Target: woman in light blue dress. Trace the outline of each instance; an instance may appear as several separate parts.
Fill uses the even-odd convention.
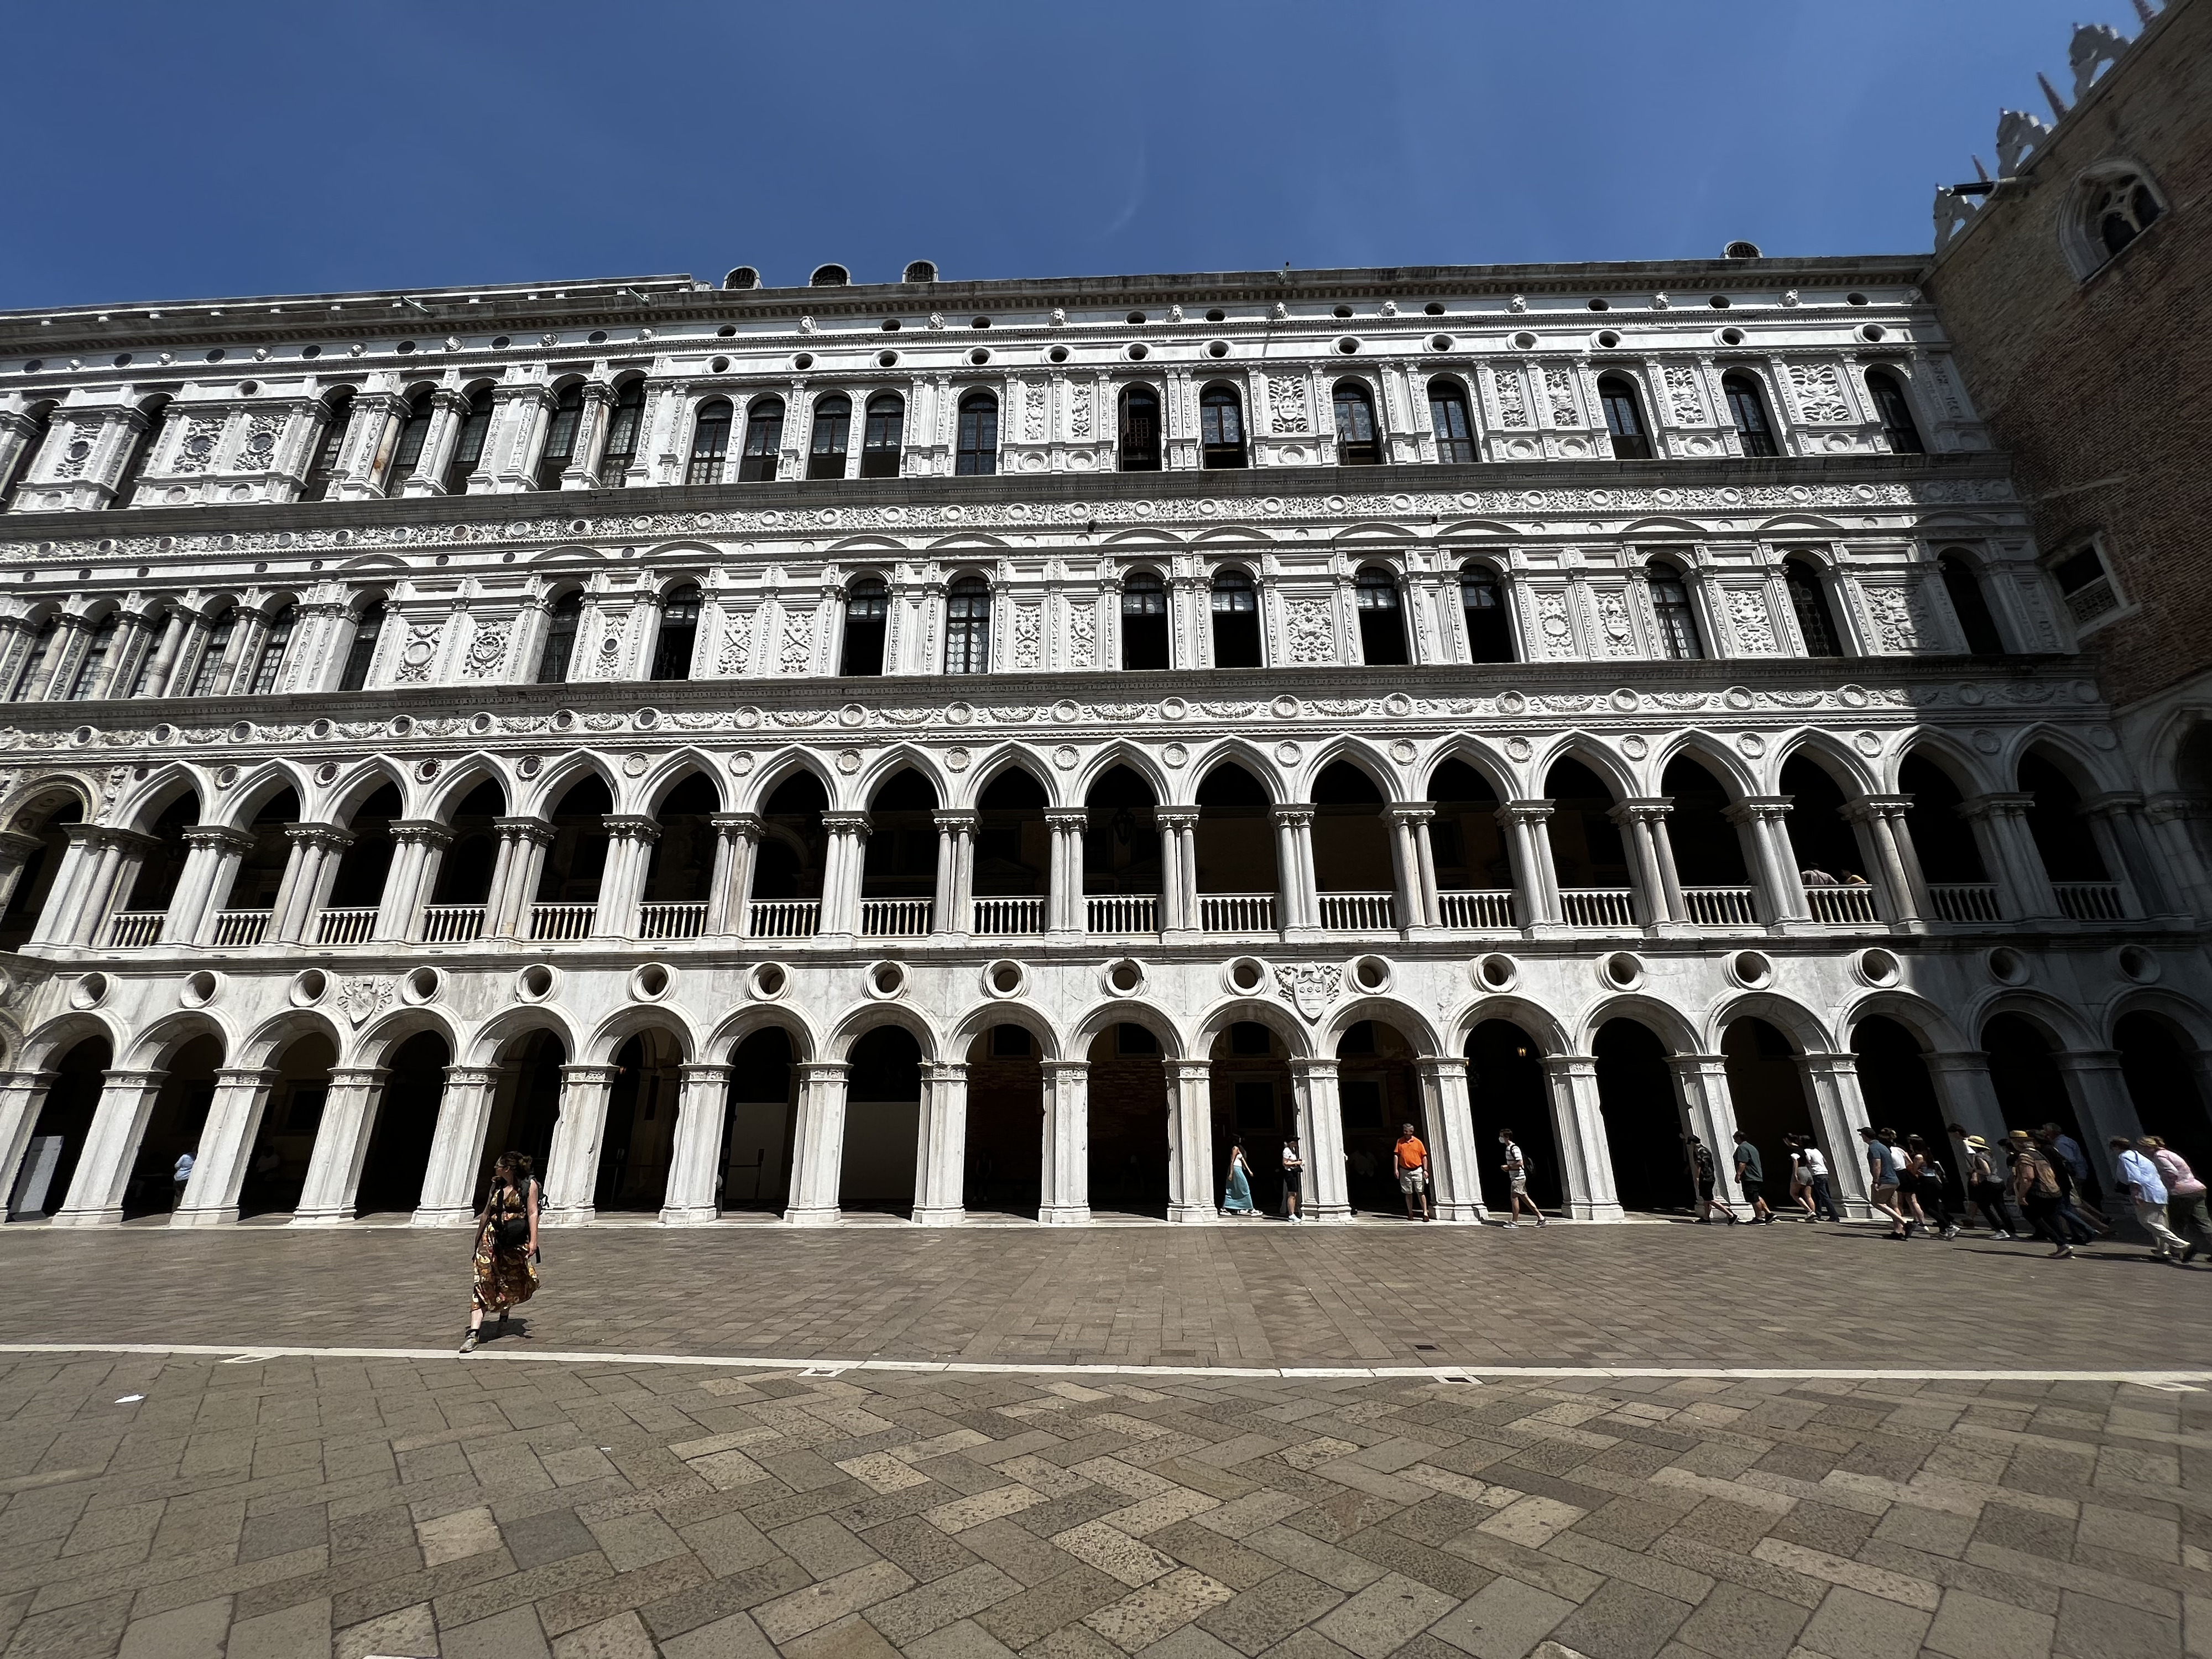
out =
[[[1222,1209],[1224,1214],[1251,1214],[1255,1213],[1250,1190],[1248,1163],[1241,1138],[1233,1141]]]

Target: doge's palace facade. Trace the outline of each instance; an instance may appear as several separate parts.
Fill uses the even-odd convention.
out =
[[[1403,1121],[1431,1146],[1439,1218],[1482,1219],[1498,1127],[1516,1125],[1548,1204],[1586,1221],[1681,1202],[1679,1135],[1815,1133],[1861,1214],[1856,1127],[2035,1122],[2202,1139],[2209,878],[2184,821],[2148,811],[1911,258],[1719,261],[949,283],[920,264],[894,285],[666,278],[0,315],[0,1182],[14,1216],[87,1226],[170,1209],[172,1224],[465,1221],[501,1146],[533,1152],[556,1220],[1152,1216],[1211,1220],[1232,1137],[1265,1176],[1295,1130],[1314,1219],[1395,1206],[1377,1164]]]

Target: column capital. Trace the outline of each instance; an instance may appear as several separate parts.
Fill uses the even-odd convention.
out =
[[[20,1089],[49,1087],[64,1075],[58,1068],[0,1073],[0,1089]]]
[[[456,416],[465,416],[470,410],[470,401],[466,395],[453,388],[440,388],[433,393],[431,399],[432,408]]]
[[[1922,1054],[1921,1057],[1924,1064],[1936,1069],[1964,1073],[1988,1073],[1990,1068],[1990,1056],[1983,1050],[1931,1051]]]
[[[1040,1060],[1040,1068],[1048,1077],[1060,1076],[1080,1076],[1087,1073],[1091,1063],[1086,1060],[1066,1059],[1051,1059]]]
[[[933,811],[932,817],[939,830],[975,830],[979,822],[979,811],[975,809],[939,808]]]
[[[1165,1060],[1165,1066],[1177,1082],[1193,1081],[1209,1082],[1212,1075],[1212,1061],[1203,1059],[1172,1058]]]
[[[295,845],[317,847],[327,850],[342,852],[354,844],[355,836],[349,830],[333,823],[297,823],[286,827],[286,836]]]
[[[1907,813],[1915,799],[1911,793],[1889,795],[1864,794],[1846,801],[1841,810],[1842,816],[1849,822],[1869,822],[1877,818],[1901,818]]]
[[[2137,791],[2110,791],[2089,797],[2081,804],[2080,811],[2086,814],[2102,816],[2119,815],[2144,810],[2145,796]]]
[[[1310,824],[1316,811],[1311,805],[1301,804],[1273,805],[1269,809],[1270,821],[1278,826],[1304,827]]]
[[[1293,1074],[1311,1077],[1334,1077],[1341,1066],[1338,1056],[1310,1056],[1292,1057],[1287,1064]]]
[[[502,817],[493,819],[493,829],[503,838],[529,841],[540,847],[550,845],[556,835],[555,826],[547,819],[535,817]]]
[[[387,824],[387,832],[396,843],[416,842],[439,848],[451,845],[454,833],[449,826],[433,820],[393,820]]]
[[[1195,826],[1200,817],[1200,810],[1195,806],[1156,806],[1152,810],[1155,827],[1163,830],[1191,829]]]
[[[2174,820],[2200,819],[2212,817],[2212,800],[2202,795],[2179,793],[2167,793],[2148,796],[2146,804],[2146,813],[2154,823],[2161,823]]]
[[[1433,802],[1423,801],[1391,801],[1385,806],[1385,817],[1394,825],[1416,826],[1432,821],[1437,810]]]
[[[617,839],[637,840],[650,844],[659,840],[663,831],[659,821],[648,816],[631,814],[602,814],[602,823],[611,836]]]
[[[727,1084],[734,1075],[736,1068],[731,1064],[707,1062],[684,1062],[678,1066],[678,1075],[685,1084]]]
[[[1493,815],[1500,823],[1510,825],[1542,825],[1553,815],[1555,802],[1549,798],[1528,798],[1503,803]]]
[[[1462,1078],[1467,1075],[1469,1063],[1464,1056],[1444,1055],[1415,1056],[1413,1063],[1417,1072],[1441,1079],[1455,1074]]]
[[[103,1087],[158,1087],[169,1075],[165,1069],[114,1069],[102,1072]]]
[[[449,1086],[489,1088],[495,1085],[502,1073],[502,1067],[454,1065],[444,1067],[444,1074]]]
[[[1046,809],[1043,815],[1048,826],[1058,830],[1087,830],[1089,821],[1089,810],[1085,807],[1059,807]]]
[[[1669,1054],[1665,1058],[1669,1068],[1680,1073],[1707,1073],[1725,1069],[1726,1057],[1723,1054]]]
[[[1634,822],[1660,823],[1671,816],[1674,804],[1672,797],[1628,797],[1609,810],[1607,816],[1616,825]]]
[[[15,831],[0,830],[0,860],[12,860],[20,862],[27,859],[45,844],[40,837]]]
[[[191,849],[210,848],[243,852],[252,851],[257,838],[242,831],[219,825],[197,824],[185,828],[180,833],[180,839]]]
[[[611,1084],[619,1074],[619,1067],[611,1064],[576,1063],[563,1065],[559,1068],[564,1081],[568,1084]]]
[[[850,1065],[845,1061],[800,1061],[796,1065],[804,1080],[817,1082],[844,1082],[849,1075]]]
[[[921,1069],[924,1080],[932,1083],[945,1083],[965,1082],[969,1068],[966,1062],[947,1062],[928,1061],[923,1063]]]
[[[153,851],[161,844],[157,838],[118,826],[97,824],[73,823],[60,827],[67,839],[94,851],[103,850],[109,847],[118,847],[127,850]]]
[[[390,1068],[382,1066],[337,1066],[331,1068],[328,1073],[332,1087],[350,1086],[360,1087],[378,1086],[390,1076]]]
[[[1597,1062],[1595,1055],[1563,1054],[1538,1056],[1539,1063],[1548,1074],[1555,1076],[1594,1076]]]
[[[1817,1072],[1836,1074],[1856,1072],[1860,1056],[1851,1051],[1808,1051],[1796,1057],[1808,1067]],[[1924,1054],[1923,1060],[1932,1061],[1939,1058],[1933,1054]],[[1987,1057],[1983,1057],[1985,1069]]]
[[[244,1084],[258,1085],[272,1084],[282,1077],[282,1070],[273,1067],[222,1066],[216,1068],[214,1074],[219,1084]]]
[[[870,834],[872,827],[870,817],[866,811],[827,811],[820,814],[820,821],[826,830],[834,835],[842,834],[865,837]]]
[[[757,840],[763,828],[760,816],[752,812],[711,814],[709,822],[719,833],[726,836]]]
[[[1990,792],[1963,799],[1957,810],[1968,818],[1991,816],[2021,816],[2033,805],[2035,799],[2032,793],[2013,792]]]
[[[1739,824],[1759,821],[1781,822],[1790,812],[1794,797],[1790,795],[1747,796],[1724,807],[1721,815],[1729,822]]]
[[[2051,1053],[2051,1059],[2062,1071],[2107,1071],[2119,1069],[2122,1057],[2117,1051],[2104,1049],[2081,1051],[2060,1050]]]

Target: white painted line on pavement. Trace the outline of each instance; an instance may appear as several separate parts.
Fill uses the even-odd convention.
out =
[[[2102,1382],[2128,1383],[2179,1391],[2212,1386],[2212,1370],[2033,1370],[1917,1368],[1646,1366],[1507,1366],[1447,1364],[1418,1366],[1284,1367],[940,1361],[878,1358],[844,1359],[576,1351],[502,1351],[479,1347],[467,1363],[497,1360],[574,1364],[696,1366],[726,1370],[783,1370],[816,1377],[863,1371],[995,1375],[1158,1376],[1200,1379],[1375,1380],[1712,1378],[1726,1380]],[[281,1358],[386,1360],[460,1360],[453,1348],[251,1346],[167,1343],[0,1343],[0,1354],[90,1353],[219,1357],[226,1363],[261,1363]]]

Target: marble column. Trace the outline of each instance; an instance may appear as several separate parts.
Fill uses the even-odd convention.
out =
[[[1813,918],[1784,821],[1791,804],[1789,797],[1746,797],[1724,809],[1723,817],[1748,830],[1755,854],[1759,884],[1770,926],[1782,929],[1809,926]]]
[[[1522,929],[1531,932],[1555,931],[1562,925],[1559,882],[1547,827],[1555,807],[1549,799],[1532,799],[1514,800],[1500,806],[1494,816],[1504,830],[1516,887],[1516,906]]]
[[[819,931],[822,936],[853,939],[860,934],[865,847],[872,825],[866,811],[838,811],[823,812],[821,821],[829,836],[825,865]]]
[[[2009,1127],[1994,1085],[1988,1054],[1979,1050],[1925,1053],[1921,1056],[1946,1113],[1946,1121],[1961,1123],[1970,1133],[1978,1134],[1989,1140],[1994,1149],[2006,1136]]]
[[[972,933],[974,919],[972,901],[974,838],[978,821],[978,812],[970,809],[937,809],[933,815],[938,835],[935,886],[932,915],[932,933],[945,938],[963,939]]]
[[[349,831],[334,824],[302,823],[287,826],[286,834],[290,845],[287,866],[274,903],[268,936],[273,942],[294,944],[312,943],[316,921],[337,877],[343,854],[355,839]]]
[[[1562,1160],[1561,1180],[1565,1210],[1571,1219],[1616,1223],[1624,1218],[1619,1200],[1596,1079],[1595,1057],[1582,1055],[1550,1055],[1541,1060],[1549,1093],[1554,1132]]]
[[[1047,915],[1047,933],[1066,939],[1084,933],[1083,892],[1085,838],[1090,816],[1086,808],[1050,808],[1044,813],[1051,840],[1052,855]]]
[[[1200,929],[1201,917],[1195,889],[1194,832],[1200,811],[1194,807],[1155,807],[1154,820],[1161,838],[1162,862],[1159,922],[1164,935],[1189,936]]]
[[[1625,829],[1642,901],[1651,928],[1661,933],[1693,932],[1674,859],[1668,824],[1673,805],[1671,798],[1654,797],[1628,799],[1610,811],[1609,817]]]
[[[1433,1208],[1438,1220],[1480,1222],[1486,1218],[1468,1079],[1468,1061],[1462,1057],[1419,1057],[1414,1062],[1429,1137],[1434,1185]]]
[[[2024,815],[2035,799],[2032,794],[2013,792],[1987,793],[1966,799],[1960,810],[1980,830],[1989,873],[1999,887],[2002,908],[2007,920],[2051,920],[2059,917],[2058,903]]]
[[[967,1110],[968,1066],[963,1063],[925,1063],[921,1068],[923,1087],[919,1115],[913,1221],[923,1225],[953,1225],[963,1219]]]
[[[2112,792],[2093,798],[2081,808],[2125,896],[2131,895],[2136,904],[2132,915],[2145,916],[2179,916],[2187,914],[2180,897],[2182,888],[2148,829],[2144,796],[2135,792]]]
[[[466,1227],[474,1220],[477,1180],[501,1072],[499,1067],[455,1066],[445,1067],[446,1080],[419,1206],[410,1220],[417,1227]]]
[[[1872,1216],[1864,1144],[1857,1132],[1870,1126],[1857,1069],[1857,1055],[1850,1052],[1804,1054],[1796,1060],[1813,1104],[1813,1114],[1820,1146],[1828,1164],[1831,1193],[1848,1219],[1867,1219]]]
[[[659,1219],[665,1224],[694,1224],[714,1220],[720,1212],[718,1188],[729,1085],[734,1069],[726,1065],[685,1064],[679,1067],[680,1086],[670,1170]]]
[[[1929,908],[1924,881],[1913,854],[1907,815],[1913,798],[1908,795],[1887,796],[1863,795],[1845,804],[1843,817],[1860,828],[1877,874],[1881,898],[1893,926],[1902,932],[1925,933]]]
[[[0,911],[3,911],[12,900],[16,887],[31,859],[42,850],[45,843],[40,836],[0,830]]]
[[[1169,1091],[1170,1193],[1169,1219],[1173,1222],[1202,1222],[1215,1219],[1218,1212],[1218,1195],[1212,1191],[1213,1170],[1210,1062],[1203,1060],[1169,1059],[1165,1063]]]
[[[2148,798],[2144,815],[2192,915],[2200,921],[2212,918],[2212,860],[2207,860],[2206,849],[2212,841],[2207,827],[2212,824],[2212,810],[2202,797],[2181,793],[2165,793]]]
[[[389,1071],[377,1066],[334,1066],[302,1193],[289,1224],[296,1226],[330,1226],[355,1218],[358,1190]]]
[[[397,944],[419,939],[424,911],[434,891],[443,851],[452,843],[453,832],[442,824],[428,821],[393,820],[386,828],[394,847],[373,936],[378,942]]]
[[[2086,1153],[2093,1170],[2097,1173],[2103,1196],[2109,1200],[2115,1195],[2118,1183],[2117,1156],[2106,1144],[2113,1137],[2138,1139],[2145,1133],[2135,1103],[2127,1088],[2118,1053],[2106,1050],[2082,1052],[2063,1051],[2053,1054],[2080,1125]]]
[[[1748,1216],[1751,1208],[1742,1201],[1734,1170],[1734,1138],[1737,1122],[1723,1054],[1670,1054],[1667,1060],[1675,1082],[1680,1107],[1690,1131],[1698,1134],[1711,1152],[1717,1176],[1715,1196],[1732,1213]]]
[[[1301,1212],[1310,1221],[1334,1223],[1348,1222],[1351,1215],[1340,1103],[1339,1062],[1334,1057],[1295,1057],[1290,1060],[1304,1165]]]
[[[709,820],[716,834],[714,860],[709,890],[709,905],[705,932],[709,936],[734,938],[744,936],[752,868],[761,833],[761,821],[756,813],[715,814]]]
[[[611,1091],[619,1069],[611,1064],[562,1065],[560,1109],[548,1154],[540,1225],[576,1225],[594,1219],[596,1182]]]
[[[1432,930],[1440,922],[1441,905],[1436,893],[1433,864],[1427,849],[1428,828],[1436,811],[1431,802],[1391,802],[1383,812],[1390,838],[1396,920],[1401,933],[1407,936]]]
[[[483,933],[486,939],[520,940],[529,935],[532,902],[543,874],[546,850],[552,843],[556,831],[550,821],[535,817],[505,817],[494,819],[497,846]]]
[[[1049,1060],[1042,1062],[1043,1085],[1040,1221],[1053,1224],[1081,1224],[1092,1218],[1089,1201],[1088,1063],[1082,1060]]]
[[[610,814],[602,818],[609,836],[609,849],[593,918],[592,937],[610,940],[635,940],[638,936],[641,907],[649,872],[652,850],[662,833],[659,823],[649,817]]]
[[[195,1149],[195,1164],[184,1194],[170,1218],[171,1226],[198,1227],[234,1222],[239,1218],[239,1202],[252,1152],[271,1091],[283,1073],[272,1067],[222,1067],[216,1072],[216,1086],[208,1116]]]
[[[104,1073],[102,1091],[64,1205],[51,1215],[53,1226],[90,1226],[118,1223],[122,1218],[124,1200],[139,1146],[167,1073],[157,1070],[112,1070]]]
[[[0,1073],[0,1220],[5,1220],[5,1206],[14,1194],[36,1123],[50,1088],[62,1075],[58,1070],[36,1070]]]
[[[849,1065],[844,1062],[803,1062],[798,1066],[800,1080],[789,1196],[783,1219],[795,1225],[834,1224],[840,1218],[840,1188]]]
[[[1310,827],[1314,808],[1304,805],[1279,805],[1270,808],[1270,817],[1275,830],[1278,861],[1277,927],[1285,938],[1309,933],[1319,927],[1316,898],[1316,886],[1311,852]]]
[[[243,857],[256,844],[253,836],[221,826],[200,824],[185,828],[180,834],[188,852],[160,935],[163,942],[182,945],[206,945],[211,937],[216,916],[227,898]]]

